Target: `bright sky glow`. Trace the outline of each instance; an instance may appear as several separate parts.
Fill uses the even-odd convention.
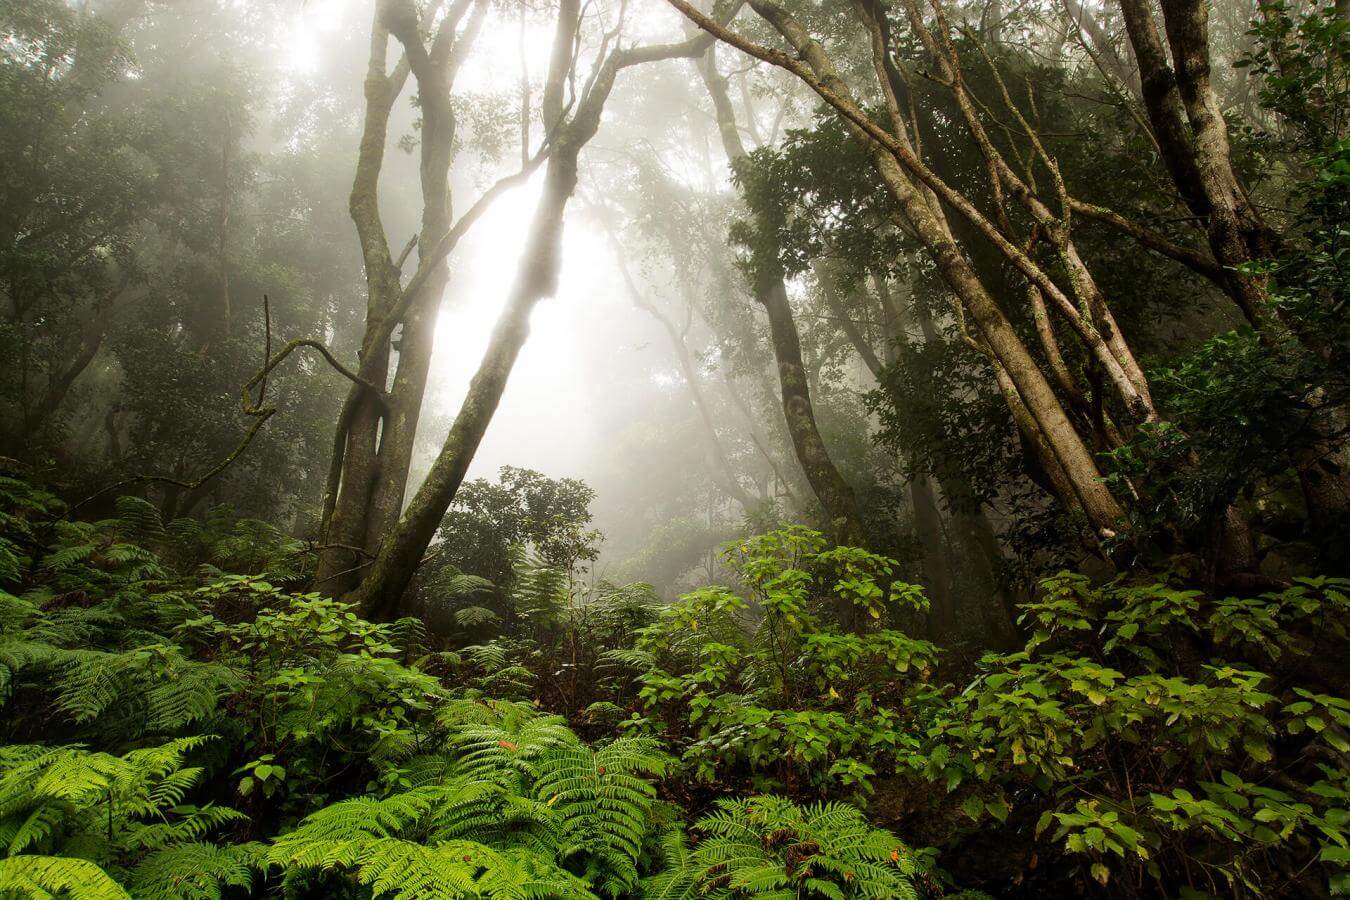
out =
[[[602,230],[584,214],[584,204],[575,198],[566,215],[559,294],[538,304],[531,319],[531,334],[512,373],[505,395],[471,467],[469,477],[493,477],[502,464],[530,467],[555,477],[597,478],[596,444],[603,419],[595,407],[613,395],[616,357],[621,356],[628,372],[640,379],[648,372],[648,390],[667,391],[678,384],[663,339],[648,340],[653,320],[634,308],[624,292],[611,247]],[[541,181],[539,175],[530,183],[501,196],[457,248],[450,261],[451,276],[438,321],[435,348],[411,479],[420,482],[446,435],[477,368],[514,279],[525,233],[533,216]],[[456,93],[514,93],[519,82],[522,45],[535,91],[546,69],[553,24],[545,19],[527,21],[523,39],[518,18],[493,9],[456,81]],[[359,44],[364,45],[369,13],[366,0],[307,0],[294,12],[286,45],[286,68],[301,77],[319,71],[326,47],[335,43],[345,29],[361,29]],[[680,35],[678,22],[663,5],[638,19],[630,8],[629,40],[669,40]],[[478,194],[457,179],[455,210],[462,213]]]
[[[531,334],[514,369],[504,397],[473,464],[470,477],[491,476],[503,464],[533,467],[552,475],[576,475],[583,465],[592,434],[591,396],[586,355],[594,343],[588,339],[600,319],[630,312],[609,286],[614,282],[613,264],[602,237],[589,228],[583,217],[569,214],[564,233],[564,265],[557,296],[540,302],[531,317]],[[452,259],[451,280],[438,324],[423,436],[426,443],[440,443],[477,368],[514,279],[525,231],[532,217],[541,182],[538,178],[502,197],[478,223]]]
[[[283,59],[283,68],[300,74],[308,74],[317,70],[321,58],[324,38],[333,34],[344,25],[345,0],[307,0],[303,3],[297,4],[291,18],[285,42],[286,53]]]

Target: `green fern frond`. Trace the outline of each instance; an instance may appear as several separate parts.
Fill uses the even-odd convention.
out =
[[[911,853],[892,834],[872,827],[857,808],[841,803],[822,803],[802,807],[783,797],[762,796],[718,801],[717,809],[699,821],[696,828],[708,835],[694,850],[681,854],[677,846],[667,859],[668,868],[660,880],[648,879],[655,887],[678,890],[691,879],[698,884],[701,895],[771,897],[806,895],[839,899],[862,897],[913,899],[918,896],[911,880],[916,868]]]
[[[268,861],[279,865],[312,868],[350,867],[356,865],[364,848],[374,840],[392,837],[412,829],[431,810],[438,793],[435,786],[417,789],[382,799],[361,797],[335,803],[310,815],[294,830],[277,839],[267,853]]]
[[[143,498],[130,495],[125,495],[117,498],[114,504],[117,516],[116,523],[124,536],[139,540],[159,540],[165,536],[165,528],[158,507]]]
[[[493,624],[501,620],[498,614],[492,610],[481,606],[468,606],[456,610],[453,615],[456,625],[461,628],[470,629]]]
[[[145,694],[147,708],[147,730],[156,734],[176,731],[192,723],[204,720],[216,712],[221,700],[241,687],[243,681],[234,670],[224,665],[182,661],[161,675],[161,680]]]
[[[231,887],[248,891],[253,885],[256,871],[262,868],[265,846],[257,843],[238,844],[222,847],[200,842],[190,842],[156,851],[148,855],[132,870],[128,885],[133,895],[141,900],[220,900]]]
[[[638,879],[636,864],[648,826],[648,818],[656,790],[646,777],[664,774],[670,761],[651,739],[627,736],[595,751],[582,745],[555,748],[541,755],[533,765],[536,775],[534,797],[559,811],[563,824],[563,858],[581,854],[590,860],[601,885],[611,891],[630,888]]]
[[[32,898],[64,897],[73,900],[131,900],[131,895],[98,866],[87,860],[57,857],[21,855],[0,860],[0,896]]]

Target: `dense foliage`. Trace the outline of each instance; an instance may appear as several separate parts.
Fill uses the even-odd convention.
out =
[[[725,550],[738,587],[699,589],[664,607],[643,586],[605,587],[581,605],[568,605],[566,577],[534,595],[554,615],[501,626],[484,645],[449,647],[414,619],[369,624],[340,602],[292,590],[307,548],[250,523],[163,522],[146,503],[124,497],[113,519],[70,522],[55,497],[7,476],[2,538],[4,737],[0,800],[4,890],[21,895],[176,897],[244,893],[332,896],[364,886],[376,896],[778,896],[914,896],[942,891],[941,865],[966,882],[999,876],[965,860],[975,847],[999,841],[1057,884],[1189,884],[1191,892],[1273,894],[1345,883],[1350,705],[1342,697],[1350,582],[1321,578],[1258,597],[1216,598],[1164,584],[1117,582],[1099,586],[1068,572],[1047,580],[1023,614],[1032,635],[1021,652],[986,657],[963,685],[942,668],[940,649],[905,632],[926,602],[920,589],[892,579],[894,562],[856,548],[829,548],[818,534],[798,527],[735,541]],[[940,848],[917,853],[863,816]]]
[[[452,0],[276,4],[254,0],[0,0],[0,900],[36,898],[765,898],[1328,898],[1350,894],[1350,28],[1345,0],[749,0]]]

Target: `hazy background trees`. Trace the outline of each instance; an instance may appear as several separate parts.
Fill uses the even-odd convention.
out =
[[[385,395],[382,401],[303,351],[268,375],[268,401],[281,409],[226,473],[195,489],[149,482],[142,489],[171,517],[227,503],[324,546],[325,589],[343,594],[364,577],[438,453],[514,276],[525,231],[560,153],[578,152],[554,286],[549,279],[501,403],[457,465],[473,478],[510,464],[587,482],[604,544],[593,570],[688,586],[716,576],[715,545],[734,534],[797,519],[898,557],[937,599],[936,627],[976,621],[986,640],[1009,633],[1009,606],[1048,565],[1108,566],[1184,553],[1209,580],[1255,583],[1342,558],[1345,501],[1343,336],[1336,226],[1345,198],[1334,176],[1344,125],[1338,38],[1287,9],[1214,7],[1202,34],[1184,23],[1197,9],[1141,6],[849,6],[809,11],[763,3],[739,12],[723,36],[769,48],[811,33],[872,132],[795,76],[706,35],[694,50],[633,51],[634,46],[685,46],[697,27],[673,8],[593,10],[559,27],[558,9],[330,3],[290,10],[198,3],[9,3],[5,8],[4,248],[6,453],[57,476],[75,497],[127,476],[162,475],[189,484],[236,448],[246,428],[236,391],[263,363],[268,295],[273,352],[294,337],[317,340]],[[371,22],[384,31],[381,91],[370,92]],[[595,113],[595,136],[570,147],[559,128]],[[422,544],[456,494],[449,482],[426,512]],[[470,211],[444,264],[432,249]],[[582,103],[601,75],[605,112]],[[640,63],[604,72],[618,48]],[[933,264],[949,233],[960,254]],[[370,131],[371,98],[389,121]],[[363,129],[371,147],[357,171]]]

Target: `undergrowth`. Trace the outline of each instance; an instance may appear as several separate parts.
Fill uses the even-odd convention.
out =
[[[0,897],[243,897],[938,897],[973,883],[992,893],[1037,892],[984,875],[980,855],[1018,860],[1055,894],[1308,896],[1346,889],[1349,709],[1342,665],[1350,587],[1343,579],[1303,579],[1262,597],[1217,598],[1158,577],[1099,583],[1068,573],[1049,578],[1022,612],[1027,641],[1018,652],[986,656],[973,674],[944,670],[941,650],[907,631],[927,604],[920,588],[894,580],[892,561],[794,526],[730,544],[724,555],[737,587],[701,589],[665,604],[645,585],[579,587],[569,578],[518,552],[510,591],[449,572],[441,580],[451,630],[432,634],[419,618],[376,624],[307,587],[306,547],[267,527],[215,514],[200,522],[162,522],[151,504],[125,497],[103,521],[68,521],[57,498],[19,479],[0,480]]]

